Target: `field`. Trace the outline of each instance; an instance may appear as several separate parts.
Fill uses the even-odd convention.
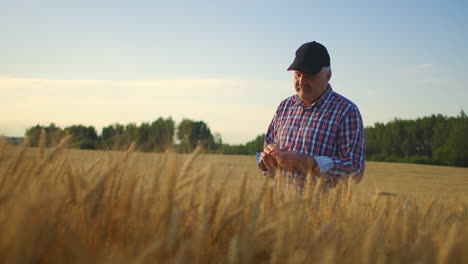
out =
[[[303,194],[276,188],[271,180],[262,176],[256,167],[254,157],[192,154],[148,154],[129,151],[123,152],[71,150],[58,147],[54,149],[15,147],[0,142],[0,263],[468,263],[468,169],[404,164],[368,162],[365,175],[361,183],[344,182],[327,193],[320,191],[320,183],[308,186]]]

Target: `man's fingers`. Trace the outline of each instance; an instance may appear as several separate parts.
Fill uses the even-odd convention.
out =
[[[270,144],[268,145],[267,146],[267,147],[273,150],[275,150],[279,147],[275,144]]]
[[[263,162],[263,163],[268,170],[270,170],[272,168],[271,161],[270,162],[271,157],[270,155],[264,152],[262,152],[261,155]]]
[[[269,154],[277,150],[278,148],[279,147],[275,144],[270,144],[266,146],[265,151],[266,149],[268,154]]]
[[[283,151],[276,151],[272,153],[271,152],[271,156],[275,158],[275,159],[280,158],[283,156]]]
[[[298,158],[295,152],[285,151],[278,150],[271,154],[271,155],[276,161],[279,165],[281,167],[288,170],[291,170],[295,165],[298,161],[297,158]]]
[[[277,162],[274,156],[274,155],[279,149],[279,147],[275,144],[270,144],[266,146],[264,150],[261,154],[263,161],[267,169],[272,169],[276,168],[278,163]]]
[[[265,157],[263,157],[263,161],[265,165],[267,168],[268,169],[272,169],[276,167],[276,160],[269,155],[265,155]]]
[[[289,146],[285,146],[279,149],[282,151],[289,151],[290,149],[290,147]]]

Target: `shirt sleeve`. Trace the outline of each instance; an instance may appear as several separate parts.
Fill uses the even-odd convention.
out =
[[[265,147],[270,144],[275,144],[276,128],[275,130],[276,125],[276,121],[278,116],[279,107],[272,119],[268,128],[265,136],[264,147]]]
[[[338,132],[337,144],[338,152],[338,156],[336,157],[321,156],[315,157],[316,161],[321,173],[328,175],[334,178],[347,177],[352,176],[356,181],[361,181],[365,168],[365,143],[363,122],[361,116],[357,107],[353,105],[341,120]]]
[[[264,147],[265,147],[270,144],[274,144],[276,120],[277,120],[279,109],[281,108],[281,104],[280,104],[273,117],[267,130],[267,132],[265,136]],[[261,152],[257,152],[256,155],[256,159],[257,165],[264,173],[268,171],[265,166],[263,162],[263,158],[261,156]]]
[[[318,167],[319,167],[321,173],[325,173],[331,169],[334,165],[334,160],[327,156],[316,156],[315,159],[316,162]]]

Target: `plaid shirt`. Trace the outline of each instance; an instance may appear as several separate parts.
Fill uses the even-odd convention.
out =
[[[358,181],[362,178],[365,167],[365,152],[363,123],[359,110],[355,104],[333,91],[330,84],[327,91],[312,104],[307,107],[297,95],[292,96],[281,102],[273,118],[266,134],[265,145],[275,144],[282,148],[286,147],[291,151],[296,151],[315,158],[321,174],[332,180],[344,177],[353,176]],[[292,181],[303,187],[305,176],[298,172],[284,172],[279,180],[286,180],[287,185]]]

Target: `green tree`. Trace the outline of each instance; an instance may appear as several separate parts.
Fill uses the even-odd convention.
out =
[[[58,144],[64,135],[64,131],[59,127],[57,127],[54,123],[50,123],[48,127],[45,127],[46,139],[46,147],[52,147]]]
[[[158,152],[163,152],[171,148],[173,144],[175,127],[173,120],[171,118],[165,119],[160,117],[151,124],[151,139],[153,143],[154,150]]]
[[[191,120],[187,119],[183,119],[179,125],[177,129],[177,137],[181,143],[181,152],[190,152],[194,150],[196,146],[200,145],[207,149],[215,149],[215,144],[214,139],[209,128],[203,121],[199,121],[195,122]]]
[[[38,146],[41,132],[41,130],[44,128],[38,124],[35,126],[31,127],[27,129],[25,133],[25,137],[27,137],[29,141],[29,146],[33,147],[37,147]]]
[[[435,151],[435,159],[440,163],[445,165],[456,166],[461,166],[468,167],[468,118],[464,111],[461,109],[460,114],[457,118],[449,118],[448,123],[445,127],[447,131],[443,133],[446,137],[445,138],[445,143],[442,143]]]
[[[137,141],[138,137],[138,126],[134,123],[130,123],[125,126],[125,138],[124,143],[125,141],[124,149],[128,149],[132,143]]]
[[[122,150],[124,149],[123,145],[125,144],[125,132],[126,134],[125,128],[123,125],[116,123],[102,128],[102,129],[100,141],[100,145],[102,149],[111,150]]]
[[[25,136],[30,140],[28,144],[32,147],[36,147],[39,145],[41,132],[43,129],[45,133],[45,147],[52,147],[59,143],[64,134],[63,130],[59,127],[58,127],[53,123],[52,123],[48,125],[50,126],[45,127],[38,124],[37,125],[27,129],[25,133]]]
[[[98,136],[96,130],[92,125],[87,127],[82,125],[74,125],[65,128],[64,131],[67,134],[71,136],[69,144],[72,148],[87,149],[96,149],[98,141]]]
[[[245,144],[246,152],[247,155],[253,155],[257,152],[259,152],[263,151],[264,148],[265,134],[260,134],[262,135],[258,135],[254,140],[250,141]]]
[[[154,151],[154,147],[153,143],[151,139],[151,126],[148,122],[144,122],[139,126],[138,130],[137,149],[144,152],[150,152]]]

